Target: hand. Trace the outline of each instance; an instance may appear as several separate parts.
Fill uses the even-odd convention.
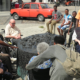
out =
[[[28,64],[26,64],[25,69],[27,65]]]
[[[78,41],[79,46],[80,45],[80,41]]]
[[[63,24],[61,24],[61,27],[65,25]]]
[[[51,21],[48,22],[51,23]]]
[[[57,24],[59,21],[60,20],[56,20]]]
[[[12,49],[17,48],[19,47],[11,46]]]
[[[68,30],[68,34],[69,36],[69,32]]]
[[[4,74],[2,73],[4,72],[2,68],[0,68],[0,74]]]
[[[14,36],[14,39],[18,39],[18,37]]]
[[[19,39],[21,39],[21,36],[16,37]]]

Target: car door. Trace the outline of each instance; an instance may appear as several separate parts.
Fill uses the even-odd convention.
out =
[[[30,4],[25,4],[24,6],[20,11],[20,16],[23,17],[30,17]]]
[[[30,17],[37,17],[37,16],[39,13],[39,5],[34,3],[35,4],[31,4],[30,11]]]

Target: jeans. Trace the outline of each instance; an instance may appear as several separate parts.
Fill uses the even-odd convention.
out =
[[[72,38],[73,33],[74,29],[75,28],[71,28],[69,32],[70,32],[69,41],[68,45],[70,46],[70,45]],[[68,29],[64,31],[64,36],[66,40],[66,34],[67,34],[69,29]]]

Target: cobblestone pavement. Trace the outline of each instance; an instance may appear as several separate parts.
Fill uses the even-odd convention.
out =
[[[10,18],[10,16],[0,16],[0,25],[2,25],[6,24],[6,23]]]

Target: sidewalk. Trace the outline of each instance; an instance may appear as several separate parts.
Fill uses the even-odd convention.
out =
[[[10,11],[0,11],[0,16],[10,16]]]

